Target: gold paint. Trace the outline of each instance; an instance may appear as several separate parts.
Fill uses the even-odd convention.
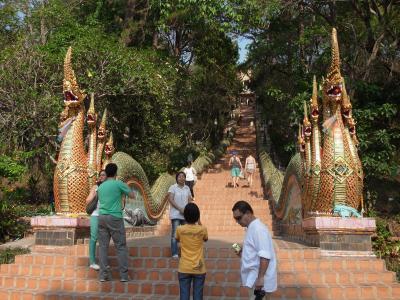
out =
[[[97,118],[95,110],[94,101],[94,93],[91,93],[91,100],[89,109],[87,115],[92,117],[94,121],[91,123],[88,122],[89,128],[89,141],[88,164],[88,173],[89,187],[90,187],[96,184],[98,174],[97,171],[97,135],[96,124]]]
[[[102,167],[104,170],[108,163],[110,163],[112,160],[112,156],[115,152],[115,150],[113,140],[113,135],[111,131],[109,139],[106,144],[105,147],[105,159]]]
[[[332,47],[331,54],[332,56],[331,61],[331,65],[328,71],[327,77],[326,81],[332,85],[341,83],[341,79],[342,77],[340,71],[340,61],[339,48],[337,36],[337,32],[335,28],[333,28],[332,31]]]
[[[311,174],[310,183],[311,187],[310,196],[310,207],[314,206],[317,199],[320,186],[321,159],[321,141],[320,132],[318,124],[319,113],[318,102],[318,94],[316,77],[313,75],[313,91],[311,101],[311,116],[312,128],[311,151]],[[312,114],[315,110],[318,114]]]

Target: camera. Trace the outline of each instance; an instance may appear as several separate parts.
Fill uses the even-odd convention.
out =
[[[266,294],[267,293],[263,290],[261,289],[258,289],[254,290],[255,300],[262,300]]]

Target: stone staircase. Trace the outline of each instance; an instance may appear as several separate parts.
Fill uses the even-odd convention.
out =
[[[14,264],[2,265],[0,269],[0,299],[33,299],[37,300],[58,299],[179,299],[179,286],[177,276],[178,261],[170,257],[170,224],[167,211],[156,228],[156,236],[129,239],[129,264],[131,281],[126,283],[119,282],[114,248],[110,247],[110,264],[114,279],[109,282],[99,283],[97,272],[88,268],[88,250],[86,244],[67,247],[33,246],[31,254],[17,256]],[[400,299],[400,285],[396,282],[394,273],[386,270],[383,260],[372,257],[323,257],[319,249],[288,241],[276,236],[274,241],[278,259],[278,291],[272,295],[272,299],[336,299]],[[222,172],[205,173],[195,187],[196,203],[200,206],[202,223],[208,228],[209,236],[205,252],[207,271],[205,287],[205,299],[248,299],[248,291],[240,286],[240,262],[231,249],[232,243],[242,241],[245,231],[233,221],[231,209],[236,200],[244,199],[250,202],[256,215],[271,228],[272,219],[267,200],[263,199],[263,192],[259,172],[255,174],[253,187],[249,188],[243,179],[240,183],[240,188],[233,188],[228,185],[230,178],[226,156],[220,162]],[[252,128],[247,127],[253,111],[249,109],[243,111],[243,119],[242,126],[237,132],[233,146],[243,157],[249,152],[255,152],[255,136]]]
[[[155,237],[135,241],[144,246],[130,246],[130,274],[132,281],[125,283],[119,283],[115,253],[111,251],[110,264],[113,270],[113,281],[104,283],[98,281],[97,272],[87,268],[86,246],[74,246],[64,253],[58,249],[57,253],[50,252],[48,248],[40,249],[37,246],[32,254],[17,257],[15,264],[1,266],[0,283],[0,299],[178,299],[177,268],[178,261],[171,259],[169,247],[164,245],[170,241],[164,237]],[[321,257],[318,249],[314,249],[276,239],[279,267],[279,290],[274,294],[272,299],[400,299],[400,287],[394,283],[394,274],[385,270],[384,261],[374,258],[331,258]],[[247,299],[247,290],[240,288],[239,261],[230,248],[230,243],[212,239],[206,250],[206,264],[208,268],[205,291],[206,299]]]

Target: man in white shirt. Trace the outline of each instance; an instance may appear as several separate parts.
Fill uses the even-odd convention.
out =
[[[232,209],[234,219],[240,225],[247,228],[242,249],[236,252],[241,258],[241,273],[242,285],[250,288],[254,288],[255,299],[264,299],[264,294],[268,300],[269,294],[277,290],[277,268],[276,257],[271,236],[267,227],[258,219],[254,215],[250,204],[242,200],[235,203]]]

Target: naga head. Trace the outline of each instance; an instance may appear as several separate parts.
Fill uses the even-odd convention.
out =
[[[299,124],[298,140],[298,144],[300,152],[304,153],[305,151],[305,143],[304,138],[303,129],[301,124]]]
[[[94,93],[91,93],[91,98],[90,105],[89,109],[87,113],[87,122],[90,127],[96,126],[97,114],[96,116],[94,105]]]
[[[343,100],[341,108],[343,118],[348,121],[351,117],[352,119],[352,107],[349,96],[348,95],[345,87],[345,83],[344,78],[342,78],[343,84]]]
[[[110,157],[111,156],[114,154],[115,150],[113,142],[113,136],[111,131],[109,139],[105,145],[104,151],[105,151],[106,156]]]
[[[313,90],[312,97],[310,101],[310,108],[311,112],[310,113],[311,117],[314,122],[318,121],[319,116],[318,97],[318,93],[316,77],[314,74],[313,81]]]
[[[350,114],[350,117],[346,119],[347,127],[350,135],[352,139],[355,146],[358,146],[359,144],[359,142],[357,138],[356,131],[356,122]]]
[[[352,105],[350,99],[350,98],[347,93],[345,86],[345,82],[344,78],[342,78],[343,82],[343,103],[341,109],[342,114],[343,118],[345,121],[348,128],[350,134],[355,141],[356,139],[356,123],[352,116]],[[358,144],[358,140],[357,143],[355,144]]]
[[[305,101],[304,103],[304,111],[303,128],[303,132],[306,140],[309,140],[311,136],[312,132],[311,124],[308,118],[307,105]]]
[[[103,113],[102,119],[97,132],[97,137],[99,140],[103,140],[105,138],[106,134],[106,123],[107,113],[107,109],[105,109]]]
[[[324,92],[328,98],[330,102],[337,103],[341,102],[342,98],[343,85],[342,78],[340,71],[340,62],[339,49],[337,37],[337,33],[335,27],[332,30],[332,54],[331,65],[328,71],[327,77],[324,83]]]
[[[355,135],[356,133],[356,123],[354,119],[352,118],[354,117],[350,117],[347,119],[347,123],[349,131],[349,132],[351,135]]]
[[[71,63],[72,49],[73,48],[69,47],[64,61],[64,76],[63,85],[64,103],[66,107],[72,108],[79,107],[83,102],[86,96],[80,89],[77,82]]]

